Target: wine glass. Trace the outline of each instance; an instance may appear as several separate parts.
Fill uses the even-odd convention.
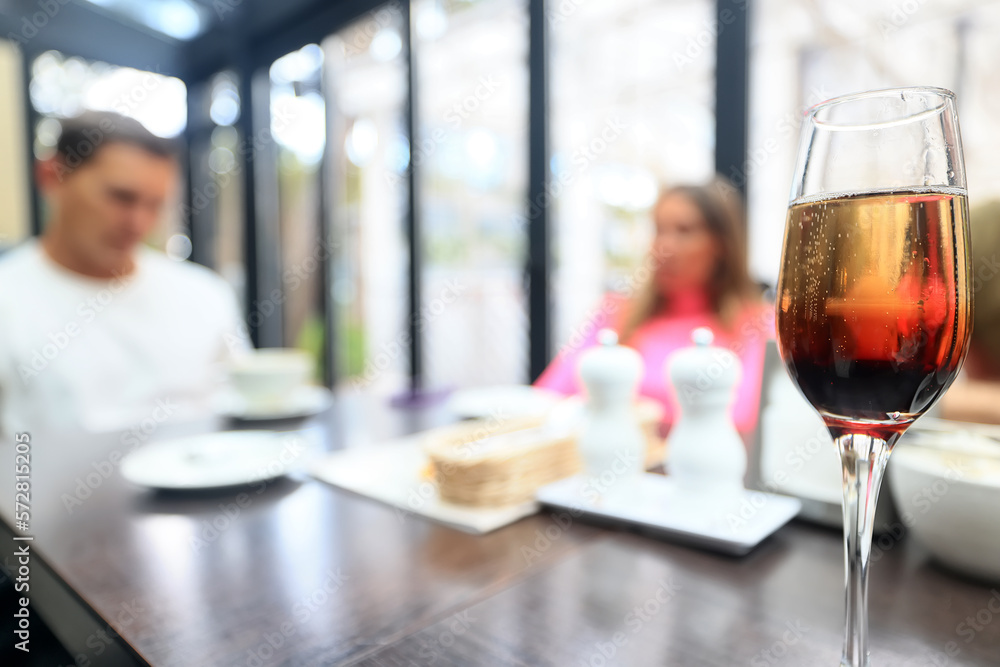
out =
[[[836,98],[812,107],[805,115],[786,223],[777,299],[778,348],[789,375],[825,422],[839,450],[843,468],[846,587],[845,641],[841,667],[869,667],[867,580],[873,520],[880,484],[891,450],[905,430],[945,392],[960,369],[968,348],[972,308],[970,285],[968,212],[965,173],[954,94],[944,89],[920,87],[872,91]]]

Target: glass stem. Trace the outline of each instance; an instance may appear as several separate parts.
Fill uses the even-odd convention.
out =
[[[870,435],[846,433],[833,432],[842,461],[844,497],[843,505],[846,573],[845,628],[845,641],[841,667],[869,667],[868,606],[868,573],[875,509],[884,471],[891,449],[900,434],[893,434],[887,441]]]

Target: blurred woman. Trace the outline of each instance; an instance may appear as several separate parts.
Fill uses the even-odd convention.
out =
[[[747,435],[756,425],[766,340],[773,337],[774,324],[773,309],[763,304],[747,272],[743,203],[737,191],[728,181],[718,178],[703,186],[678,186],[663,191],[652,209],[655,232],[647,258],[632,276],[636,279],[621,292],[607,295],[596,316],[584,326],[536,381],[536,386],[567,394],[583,392],[576,370],[581,352],[596,343],[598,329],[609,328],[616,330],[622,343],[638,350],[644,361],[644,373],[639,386],[639,394],[660,401],[666,410],[665,421],[671,424],[677,413],[676,402],[665,378],[665,362],[674,351],[691,345],[691,333],[697,327],[709,327],[715,334],[715,345],[727,347],[738,355],[742,363],[742,374],[732,412],[738,430]]]

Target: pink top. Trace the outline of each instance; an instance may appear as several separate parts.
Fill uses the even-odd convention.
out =
[[[715,335],[714,345],[726,347],[735,353],[742,361],[742,374],[733,408],[733,417],[737,429],[745,434],[751,432],[757,423],[766,341],[774,336],[774,316],[772,307],[760,304],[746,307],[738,316],[732,328],[726,330],[712,309],[707,295],[699,291],[675,295],[667,308],[644,323],[636,330],[628,344],[639,352],[644,361],[644,373],[639,386],[639,394],[659,401],[665,408],[665,423],[672,424],[679,410],[665,374],[665,364],[669,356],[678,349],[692,345],[691,333],[697,327],[709,327]],[[584,350],[596,344],[598,330],[604,328],[621,329],[618,325],[625,307],[626,299],[619,295],[609,295],[598,310],[597,315],[581,327],[536,381],[535,386],[566,394],[582,393],[584,389],[577,372],[580,356]]]

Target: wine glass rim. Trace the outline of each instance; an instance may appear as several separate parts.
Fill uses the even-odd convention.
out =
[[[956,95],[951,91],[942,87],[924,86],[879,89],[848,94],[832,98],[813,105],[804,112],[805,117],[810,118],[813,123],[831,130],[853,130],[876,129],[913,121],[939,113],[949,101],[954,101]],[[844,124],[821,120],[816,116],[822,111],[833,106],[865,99],[901,96],[908,93],[915,94],[932,95],[941,98],[941,103],[931,108],[890,120],[859,124]]]

